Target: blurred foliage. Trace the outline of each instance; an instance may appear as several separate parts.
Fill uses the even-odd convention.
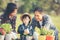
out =
[[[58,0],[0,0],[0,7],[4,9],[9,1],[11,1],[9,2],[15,1],[16,5],[17,3],[18,9],[19,14],[20,13],[29,12],[33,12],[33,11],[36,7],[40,7],[41,8],[45,11],[50,12],[53,10],[57,13],[55,14],[60,14],[58,10],[60,7],[60,1]]]
[[[59,6],[58,4],[54,4],[53,9],[56,10],[60,7]]]

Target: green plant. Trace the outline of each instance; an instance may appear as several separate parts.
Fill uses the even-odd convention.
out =
[[[47,30],[45,27],[40,29],[41,28],[35,27],[35,30],[38,34],[43,35],[54,35],[54,31],[52,30]]]
[[[54,35],[54,30],[48,30],[47,35]]]
[[[40,30],[41,34],[39,35],[54,35],[54,30],[48,30],[45,28],[43,28]]]
[[[47,35],[48,32],[47,32],[46,28],[41,28],[43,29],[40,29],[41,34],[39,35]]]
[[[41,33],[40,30],[41,32],[40,28],[36,27],[35,26],[35,30],[38,34],[42,34]]]
[[[11,32],[12,29],[10,24],[6,23],[5,23],[1,25],[1,29],[2,27],[6,32],[7,33]]]

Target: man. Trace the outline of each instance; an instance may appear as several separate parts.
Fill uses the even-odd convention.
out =
[[[56,28],[52,22],[50,18],[49,15],[47,15],[43,13],[43,10],[41,8],[35,8],[35,10],[34,10],[34,18],[32,19],[32,23],[31,23],[33,27],[33,29],[35,29],[35,27],[41,28],[40,29],[44,27],[46,27],[47,28],[47,30],[51,30],[51,29],[54,30],[55,32],[54,32],[54,35],[55,35],[55,40],[58,40],[58,32]],[[37,36],[35,36],[35,38],[36,40],[39,40],[37,39]],[[35,34],[36,35],[36,34]]]

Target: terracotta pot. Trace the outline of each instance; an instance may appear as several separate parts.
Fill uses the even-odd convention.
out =
[[[46,40],[54,40],[54,36],[46,36]]]

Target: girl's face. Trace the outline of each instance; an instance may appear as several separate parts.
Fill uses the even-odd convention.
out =
[[[23,23],[26,25],[28,25],[29,21],[30,21],[29,17],[27,17],[23,19]]]
[[[12,16],[16,16],[17,12],[17,9],[13,9],[15,10],[9,15]]]

